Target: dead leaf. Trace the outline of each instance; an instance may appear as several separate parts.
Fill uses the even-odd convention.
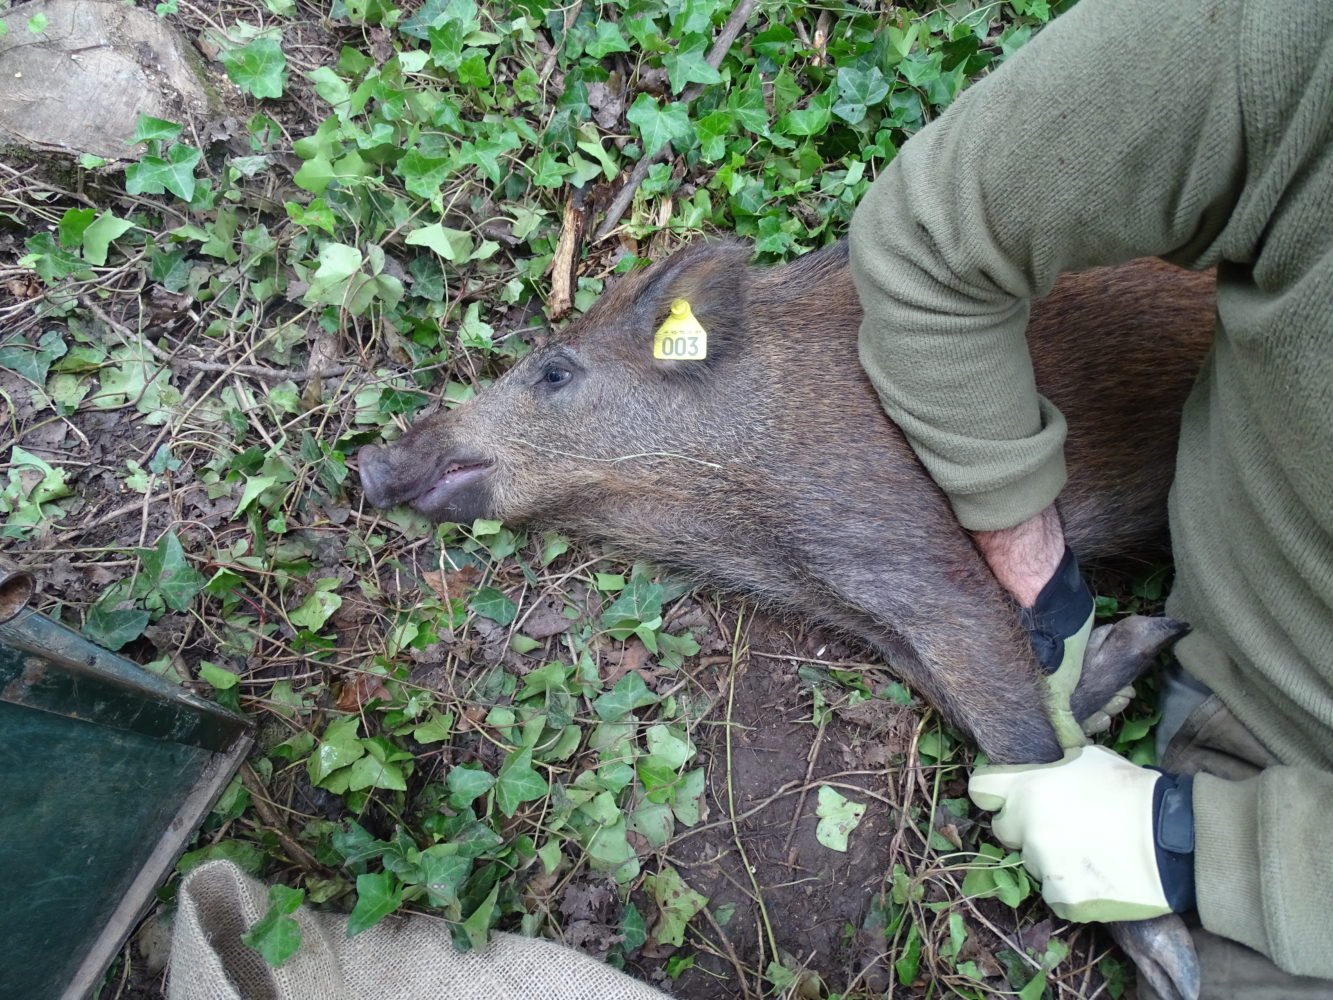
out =
[[[618,73],[612,73],[607,82],[595,82],[588,85],[588,102],[593,112],[594,121],[605,131],[613,133],[619,131],[625,110],[625,99],[623,81]]]
[[[482,574],[477,566],[469,564],[448,573],[438,570],[429,571],[422,573],[422,581],[442,600],[461,598],[480,580]]]
[[[175,323],[179,318],[188,313],[195,300],[193,296],[186,293],[173,293],[161,286],[156,285],[149,289],[146,300],[140,302],[142,326],[146,328],[169,326]]]
[[[1020,931],[1020,942],[1035,955],[1041,955],[1045,953],[1054,929],[1053,921],[1048,917],[1027,928]]]
[[[549,597],[537,603],[526,616],[520,626],[520,631],[531,638],[539,640],[568,631],[573,623],[571,619],[565,616],[563,602],[553,597]]]
[[[345,600],[333,614],[330,619],[331,623],[341,632],[357,627],[376,617],[377,613],[376,608],[366,602],[355,600]]]
[[[334,705],[341,711],[349,713],[358,712],[370,701],[376,699],[387,699],[389,694],[382,677],[374,674],[362,673],[345,680]]]
[[[313,409],[320,403],[323,393],[323,380],[313,374],[317,372],[322,372],[332,369],[339,359],[341,352],[337,336],[320,335],[314,338],[310,343],[307,373],[309,377],[301,397],[303,405],[308,409]]]
[[[41,287],[35,276],[26,274],[10,279],[6,284],[7,291],[16,299],[23,300],[37,298],[41,293]]]
[[[604,882],[589,885],[570,884],[560,904],[560,911],[566,918],[598,921],[607,919],[618,898],[616,890]]]
[[[603,680],[608,687],[612,686],[630,671],[638,673],[645,681],[650,683],[655,680],[658,672],[650,666],[651,654],[639,639],[629,639],[621,649],[607,651],[603,660],[612,665],[610,670],[606,671]]]
[[[395,53],[391,35],[383,26],[376,26],[370,29],[370,51],[378,63],[387,62]]]
[[[462,712],[456,728],[460,732],[481,728],[487,714],[487,709],[479,705],[468,705]]]

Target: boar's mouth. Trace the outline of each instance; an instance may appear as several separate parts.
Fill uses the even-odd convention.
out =
[[[492,461],[476,458],[454,458],[449,461],[421,492],[406,500],[412,508],[437,520],[470,520],[484,515],[485,511],[466,516],[481,506],[481,497],[477,495],[476,489],[494,467]]]
[[[396,454],[392,446],[386,447],[369,445],[361,449],[358,457],[363,491],[370,502],[382,508],[404,503],[437,521],[470,521],[487,515],[491,503],[485,481],[495,466],[492,460],[468,454],[448,454],[432,462],[415,464],[410,461],[410,452]]]

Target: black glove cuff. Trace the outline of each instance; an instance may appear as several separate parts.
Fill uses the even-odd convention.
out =
[[[1066,547],[1060,563],[1051,579],[1042,589],[1032,608],[1021,608],[1021,620],[1029,635],[1036,657],[1047,674],[1052,673],[1059,668],[1064,656],[1064,641],[1078,632],[1093,612],[1095,604],[1092,593],[1082,578],[1077,560],[1070,548]]]
[[[1192,799],[1193,776],[1162,773],[1154,787],[1152,814],[1157,864],[1165,899],[1174,912],[1182,913],[1196,908],[1194,861],[1194,821]]]

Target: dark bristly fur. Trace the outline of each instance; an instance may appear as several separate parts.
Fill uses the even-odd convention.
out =
[[[422,420],[396,443],[360,453],[361,480],[369,500],[381,506],[407,501],[441,521],[483,516],[540,523],[590,537],[855,636],[873,645],[904,678],[997,762],[1045,762],[1061,755],[1043,706],[1041,681],[1012,606],[880,403],[857,362],[857,333],[861,315],[842,244],[775,268],[750,268],[748,245],[699,244],[615,285],[585,317],[538,349],[467,406]],[[1070,482],[1060,501],[1070,543],[1084,558],[1135,553],[1162,542],[1179,410],[1212,338],[1212,278],[1145,261],[1066,277],[1033,311],[1030,335],[1038,384],[1068,418]],[[651,337],[675,298],[687,299],[710,337],[707,362],[654,362]],[[488,463],[490,469],[457,488],[438,485],[451,465]],[[553,365],[572,376],[555,388],[545,379]]]

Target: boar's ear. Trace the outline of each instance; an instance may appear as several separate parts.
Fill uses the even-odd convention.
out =
[[[691,312],[707,332],[707,364],[745,346],[741,342],[746,329],[748,276],[752,247],[739,241],[709,241],[695,244],[677,253],[646,273],[635,303],[635,334],[651,338],[670,314],[673,302],[683,300],[689,304]],[[691,362],[677,367],[698,369],[700,362]]]

